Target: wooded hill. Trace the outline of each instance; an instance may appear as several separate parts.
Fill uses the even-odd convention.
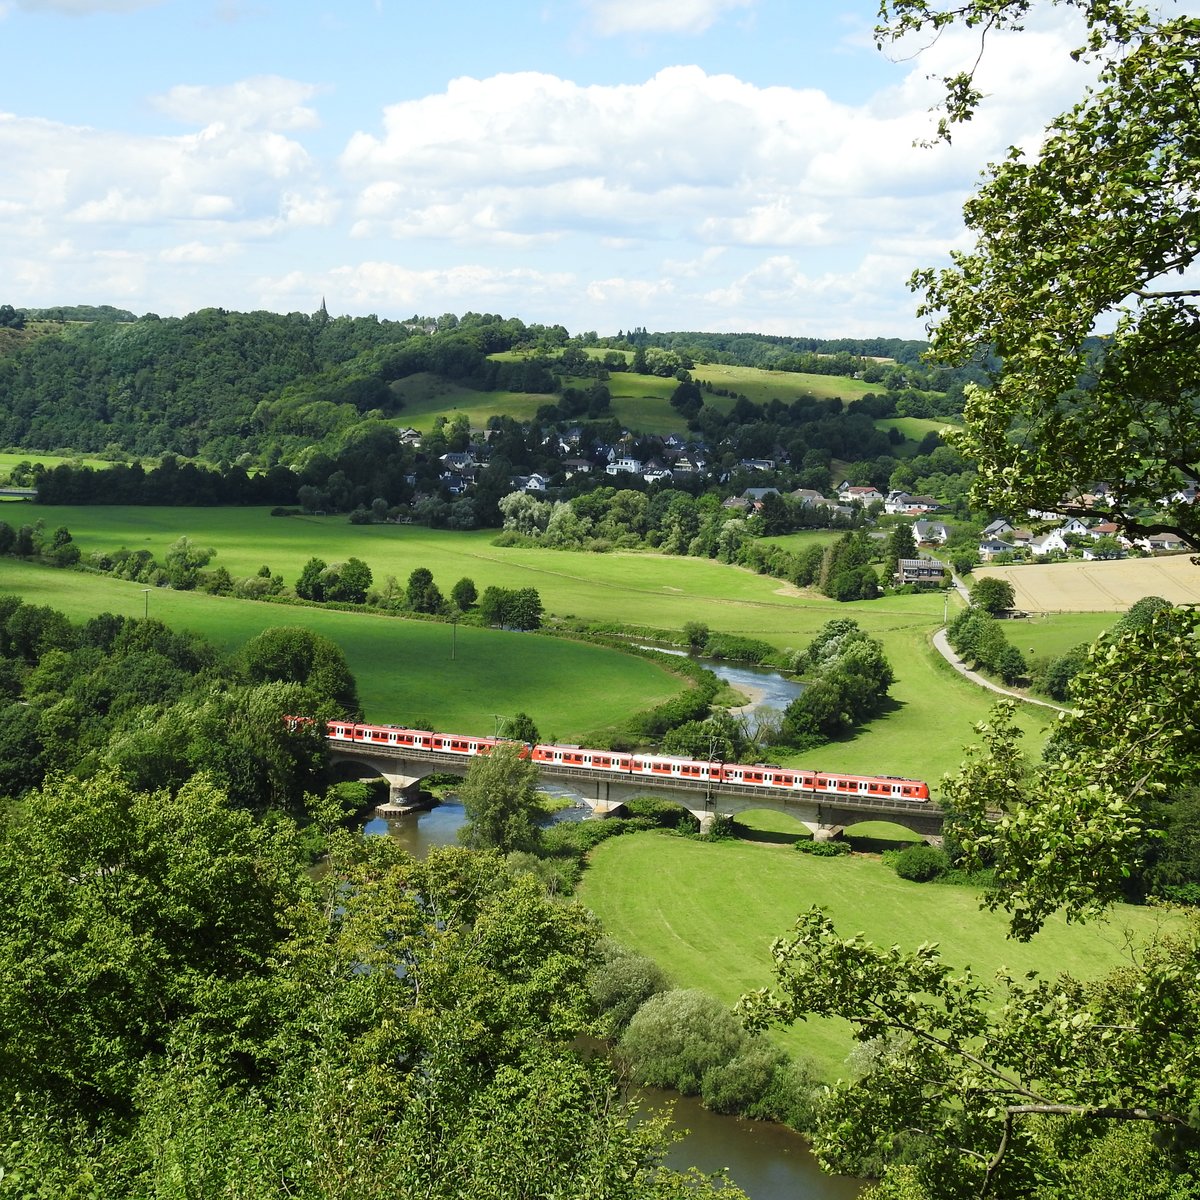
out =
[[[0,347],[0,444],[32,450],[70,449],[95,453],[109,449],[144,457],[169,452],[221,464],[249,453],[257,463],[287,461],[298,441],[309,445],[370,412],[393,417],[400,407],[389,385],[420,371],[481,389],[558,394],[564,384],[553,360],[567,347],[613,347],[607,369],[621,369],[638,347],[661,346],[688,363],[713,361],[850,375],[867,371],[880,377],[896,364],[881,364],[868,358],[893,349],[905,362],[903,384],[919,388],[932,385],[914,361],[919,344],[881,339],[830,342],[745,335],[679,334],[649,335],[637,330],[622,339],[572,338],[562,326],[528,326],[519,320],[481,313],[387,322],[374,316],[331,318],[323,307],[312,315],[206,309],[181,318],[141,317],[105,306],[12,311],[27,323]],[[513,349],[527,352],[517,361],[497,362],[488,356]],[[956,383],[943,371],[940,389]]]

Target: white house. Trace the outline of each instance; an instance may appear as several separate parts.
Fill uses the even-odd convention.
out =
[[[1064,552],[1068,549],[1062,527],[1034,537],[1029,544],[1030,552],[1036,557],[1041,557],[1055,551]]]
[[[645,469],[645,464],[640,460],[625,455],[614,459],[606,468],[606,474],[613,476],[621,474],[629,474],[642,475]]]
[[[950,539],[950,533],[947,527],[941,522],[918,520],[913,523],[913,535],[918,544],[925,543],[935,543],[944,544]]]
[[[1012,544],[999,538],[986,538],[979,541],[978,550],[981,561],[988,562],[993,560],[999,555],[1012,552],[1014,548]]]
[[[885,498],[874,486],[855,486],[844,483],[838,486],[838,496],[843,502],[852,503],[865,507],[877,501],[883,502]]]

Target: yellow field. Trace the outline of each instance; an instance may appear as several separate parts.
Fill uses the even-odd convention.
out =
[[[1109,561],[1075,562],[980,568],[974,574],[1007,579],[1014,587],[1016,607],[1029,612],[1123,612],[1139,599],[1153,594],[1174,603],[1200,603],[1200,567],[1192,564],[1188,554],[1165,557]]]

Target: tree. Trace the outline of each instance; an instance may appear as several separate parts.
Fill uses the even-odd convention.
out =
[[[207,781],[197,780],[179,794],[134,792],[123,781],[102,774],[84,781],[60,779],[29,804],[0,814],[0,1067],[7,1085],[0,1093],[5,1192],[52,1195],[226,1196],[270,1200],[280,1194],[346,1200],[553,1195],[563,1200],[741,1196],[663,1167],[664,1121],[628,1121],[612,1069],[600,1058],[580,1059],[570,1042],[591,1026],[587,973],[597,958],[598,925],[581,906],[552,901],[534,878],[511,871],[497,855],[442,848],[420,862],[385,840],[332,833],[327,872],[311,879],[286,822],[269,830],[227,805]]]
[[[407,583],[405,593],[406,607],[415,612],[430,613],[440,612],[444,606],[444,598],[434,582],[432,574],[427,568],[416,568],[412,572]]]
[[[203,779],[177,793],[137,793],[123,780],[104,774],[85,781],[61,777],[46,785],[31,804],[7,810],[0,845],[0,1065],[10,1093],[24,1091],[50,1099],[59,1111],[97,1115],[111,1106],[126,1112],[142,1075],[164,1060],[174,1033],[190,1024],[195,1051],[226,1070],[252,1073],[270,1057],[271,1004],[265,982],[271,958],[293,933],[297,904],[310,888],[285,839],[267,833]],[[245,1018],[248,1037],[238,1045],[225,1036],[226,1022]]]
[[[999,362],[987,386],[968,385],[964,432],[952,440],[977,465],[976,502],[1002,512],[1036,508],[1089,516],[1085,495],[1100,481],[1108,485],[1111,516],[1130,533],[1171,532],[1200,545],[1200,514],[1184,487],[1200,480],[1200,428],[1194,418],[1200,381],[1200,290],[1178,276],[1196,261],[1200,245],[1192,183],[1200,169],[1191,86],[1200,47],[1200,18],[1141,9],[1135,0],[1065,0],[1087,23],[1082,47],[1075,53],[1098,68],[1098,81],[1073,108],[1052,121],[1036,155],[1014,150],[987,171],[985,181],[963,211],[978,240],[973,250],[953,253],[951,268],[918,271],[912,285],[925,293],[920,313],[933,316],[931,356],[940,363]],[[927,0],[883,0],[881,40],[963,24],[984,36],[994,28],[1021,28],[1029,0],[974,0],[941,10]],[[967,70],[947,79],[947,111],[939,133],[970,117],[982,98]],[[1105,321],[1114,329],[1097,342],[1091,335]]]
[[[328,566],[323,559],[314,556],[308,560],[303,568],[295,586],[296,595],[301,598],[321,602],[324,598],[324,587],[322,581],[322,575]]]
[[[500,736],[522,743],[533,745],[541,741],[538,729],[532,718],[524,712],[517,712],[514,716],[505,720],[500,729]]]
[[[1012,608],[1015,602],[1015,592],[1011,583],[998,577],[987,576],[977,578],[973,583],[970,595],[972,605],[994,616]]]
[[[168,579],[172,588],[179,590],[189,590],[195,587],[198,580],[200,571],[211,559],[215,553],[215,549],[199,547],[188,536],[182,535],[168,549],[165,556],[165,563]]]
[[[478,595],[475,583],[468,577],[462,577],[453,587],[451,591],[451,601],[460,612],[467,612],[476,602]]]
[[[522,630],[534,630],[541,627],[544,611],[540,595],[535,588],[522,588],[512,593],[508,622]]]
[[[899,563],[902,559],[914,559],[919,556],[912,526],[909,522],[901,522],[894,527],[889,536],[883,564],[883,574],[885,582],[890,584],[898,577]]]
[[[289,682],[305,685],[322,698],[334,701],[345,715],[359,712],[356,684],[341,647],[327,637],[304,627],[276,627],[265,631],[246,643],[234,661],[248,683]]]
[[[372,572],[365,562],[352,556],[343,564],[335,564],[322,572],[321,579],[323,598],[328,601],[358,604],[364,604],[373,580]]]
[[[460,792],[467,820],[459,835],[463,844],[474,849],[496,849],[505,852],[534,849],[539,839],[536,819],[540,812],[537,801],[538,770],[531,760],[523,756],[523,747],[515,742],[496,746],[488,755],[474,758]]]

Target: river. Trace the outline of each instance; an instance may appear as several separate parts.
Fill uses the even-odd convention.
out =
[[[688,1132],[672,1149],[667,1162],[676,1169],[694,1165],[709,1173],[726,1168],[730,1177],[753,1200],[850,1200],[861,1191],[861,1181],[825,1175],[817,1165],[803,1137],[786,1127],[716,1114],[703,1108],[697,1099],[647,1088],[642,1094],[644,1105],[655,1108],[673,1106],[674,1126]],[[433,847],[457,844],[457,834],[465,819],[463,804],[453,795],[431,809],[395,818],[374,818],[364,826],[367,834],[389,836],[416,856],[423,857]],[[578,820],[590,817],[590,810],[580,801],[578,805],[558,811],[553,820]],[[546,783],[545,791],[570,796],[570,788]]]
[[[695,662],[706,668],[731,687],[747,695],[749,703],[732,711],[748,714],[774,712],[781,713],[803,690],[803,685],[796,680],[787,678],[774,669],[747,664],[735,665],[726,660],[707,658],[667,645],[642,644],[640,648],[650,649],[681,657],[690,657]]]

